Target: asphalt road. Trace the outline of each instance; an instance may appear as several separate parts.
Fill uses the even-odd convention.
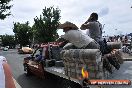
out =
[[[18,83],[22,88],[57,88],[56,86],[58,85],[57,81],[58,83],[57,79],[56,79],[53,77],[52,77],[49,79],[45,79],[43,80],[34,76],[26,77],[25,73],[24,75],[23,64],[23,58],[29,55],[27,54],[25,54],[21,55],[23,54],[19,54],[18,55],[17,50],[13,50],[5,51],[0,50],[0,55],[5,56],[8,62],[8,63],[10,66],[12,70],[13,76]]]
[[[5,56],[8,62],[8,63],[10,66],[12,70],[13,75],[16,80],[21,87],[24,88],[58,88],[59,85],[61,85],[61,81],[59,79],[52,75],[51,74],[49,79],[45,79],[43,80],[34,76],[26,77],[23,70],[23,58],[29,55],[27,54],[19,54],[18,55],[17,50],[10,50],[8,51],[0,51],[0,55]],[[115,70],[113,74],[110,75],[108,79],[127,79],[132,81],[132,61],[125,61],[121,66],[120,70]],[[105,87],[108,88],[132,88],[132,84],[131,86],[115,86]]]

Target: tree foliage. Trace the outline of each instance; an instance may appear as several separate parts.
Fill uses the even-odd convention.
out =
[[[24,46],[32,44],[31,43],[33,34],[32,31],[31,26],[30,28],[29,23],[27,20],[27,22],[23,24],[19,23],[20,22],[14,23],[13,33],[14,32],[15,33],[15,37],[18,44],[20,44],[20,46]]]
[[[13,0],[0,0],[0,19],[4,20],[7,16],[11,15],[10,8],[11,10],[12,5],[9,5],[9,3]]]
[[[5,47],[6,46],[15,47],[15,36],[13,35],[9,35],[5,34],[7,35],[2,35],[0,36],[2,41],[2,45]]]
[[[37,15],[35,19],[34,17],[34,22],[35,22],[32,28],[33,28],[35,36],[35,38],[38,42],[39,43],[50,42],[55,41],[56,37],[58,37],[57,30],[58,24],[59,26],[60,14],[60,10],[58,8],[48,7],[50,8],[45,7],[43,10],[42,15],[39,16],[41,17],[37,17]]]

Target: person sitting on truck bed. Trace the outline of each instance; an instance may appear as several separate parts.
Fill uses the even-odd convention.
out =
[[[96,43],[96,41],[88,36],[81,31],[77,29],[79,28],[74,24],[70,22],[66,21],[68,22],[63,23],[65,24],[60,24],[59,27],[59,29],[64,29],[62,30],[66,33],[65,34],[61,36],[63,38],[71,43],[78,48],[81,49],[81,48],[86,49],[99,49],[99,45],[100,44]]]
[[[82,30],[86,30],[87,28],[87,30],[86,34],[95,40],[100,46],[100,52],[101,50],[102,54],[106,54],[111,52],[112,51],[108,48],[110,47],[107,47],[107,42],[105,42],[105,41],[102,37],[102,29],[103,29],[102,25],[98,20],[98,14],[96,13],[92,13],[88,19],[85,23],[81,25],[80,29]]]
[[[43,58],[42,54],[42,50],[39,50],[40,54],[37,54],[35,57],[35,61],[41,61]]]
[[[87,29],[86,35],[87,34],[88,35],[96,41],[99,42],[102,38],[102,29],[103,29],[102,25],[98,20],[98,14],[96,13],[92,13],[88,19],[85,23],[81,25],[80,29],[82,30],[86,30]]]

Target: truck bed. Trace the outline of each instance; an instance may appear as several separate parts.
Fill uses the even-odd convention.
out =
[[[55,75],[63,78],[68,79],[77,83],[80,83],[79,80],[75,79],[65,75],[64,68],[65,67],[58,67],[52,66],[54,67],[45,67],[44,69],[45,71]]]
[[[132,81],[132,64],[131,66],[132,62],[132,61],[125,61],[121,66],[119,70],[114,71],[110,76],[110,77],[107,78],[109,79],[126,79]],[[46,67],[45,70],[46,71],[53,74],[64,78],[69,79],[72,81],[77,82],[75,83],[80,83],[80,81],[76,79],[72,78],[69,77],[65,75],[64,70],[64,68],[62,67]],[[107,85],[103,87],[106,88],[132,88],[132,85],[129,86],[125,85],[124,86],[120,85]],[[100,88],[98,86],[92,85],[89,87],[94,88]]]

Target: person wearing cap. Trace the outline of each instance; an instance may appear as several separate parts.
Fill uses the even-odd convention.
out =
[[[61,29],[63,29],[63,33],[64,32],[66,33],[60,37],[63,38],[68,41],[77,48],[81,48],[80,49],[82,48],[87,49],[99,49],[99,47],[98,43],[96,43],[94,39],[91,38],[82,32],[83,31],[78,30],[78,27],[74,24],[70,22],[66,21],[68,22],[63,23],[65,24],[60,24],[58,28]]]

